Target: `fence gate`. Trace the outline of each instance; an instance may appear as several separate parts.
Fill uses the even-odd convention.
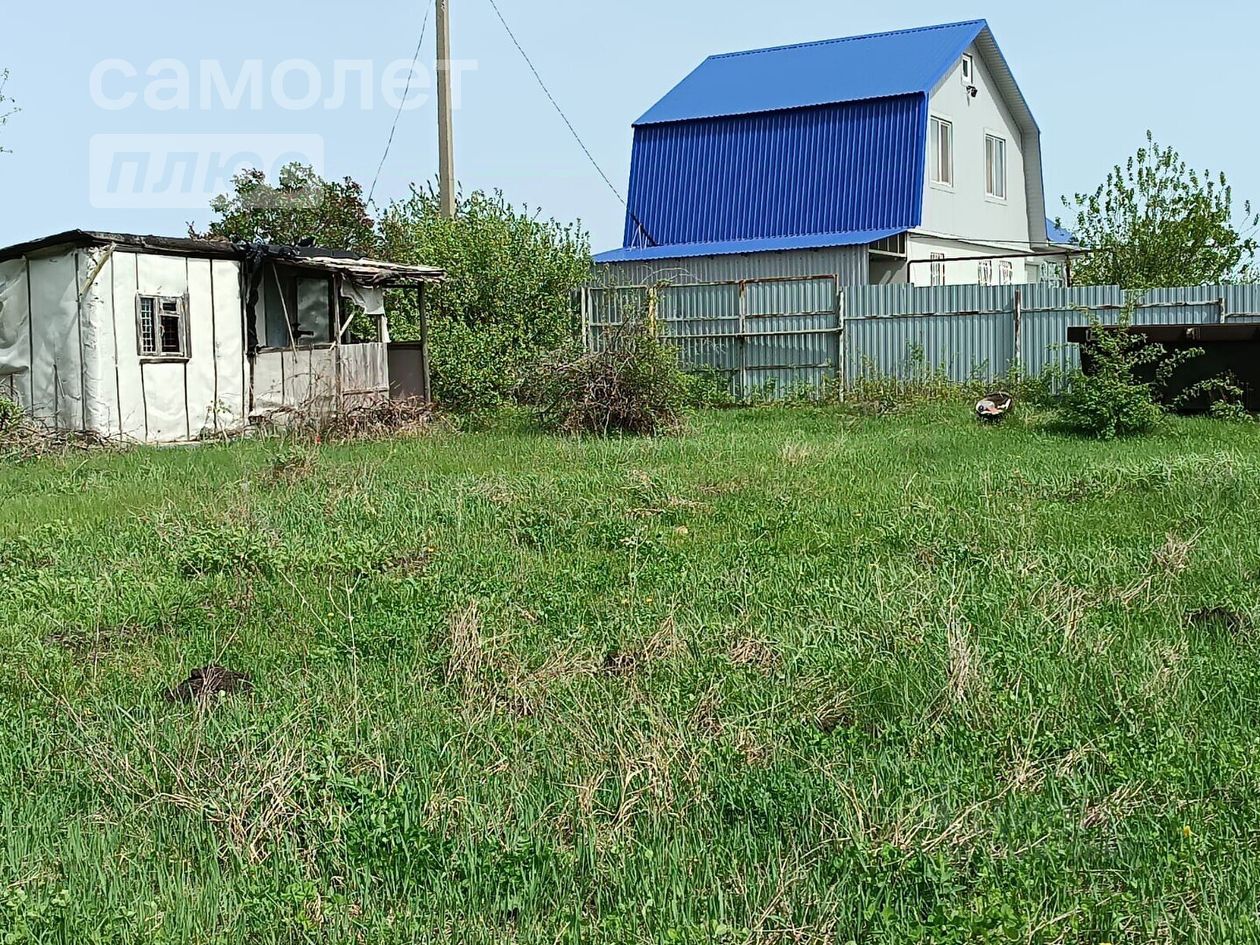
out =
[[[612,332],[633,321],[646,322],[659,337],[676,345],[683,364],[690,369],[710,370],[728,378],[732,395],[742,400],[778,396],[798,390],[821,391],[840,382],[843,366],[843,298],[835,276],[743,280],[739,282],[588,288],[583,297],[583,318],[587,347],[597,351]]]

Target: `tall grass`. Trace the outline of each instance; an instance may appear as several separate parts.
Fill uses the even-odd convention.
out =
[[[1096,443],[1056,437],[1025,411],[999,429],[975,425],[965,404],[873,418],[823,409],[702,413],[686,438],[564,441],[510,428],[300,451],[269,442],[48,460],[0,469],[0,934],[16,942],[1099,942],[1244,942],[1260,937],[1256,704],[1260,704],[1260,460],[1247,427],[1180,419],[1145,441]],[[255,692],[211,705],[170,706],[160,692],[207,662],[250,673]]]

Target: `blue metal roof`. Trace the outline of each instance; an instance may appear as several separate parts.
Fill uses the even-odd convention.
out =
[[[922,223],[929,98],[973,43],[989,65],[998,88],[1024,133],[1029,206],[1042,205],[1039,131],[985,20],[972,21],[710,57],[636,123],[623,250],[596,256],[597,262],[850,245],[873,241],[916,228]],[[1045,239],[1039,212],[1030,225],[1030,240]]]
[[[898,232],[917,226],[922,210],[927,112],[927,96],[911,95],[896,98],[636,128],[624,246],[734,242],[890,230]]]
[[[594,256],[595,263],[616,263],[649,261],[661,259],[684,258],[807,249],[819,249],[846,246],[864,245],[890,237],[902,232],[902,228],[823,234],[812,234],[804,236],[656,246],[617,249]]]
[[[635,123],[645,125],[737,115],[914,94],[929,94],[988,25],[983,19],[958,23],[720,55],[710,57]]]

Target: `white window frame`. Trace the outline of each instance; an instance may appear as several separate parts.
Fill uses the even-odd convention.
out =
[[[974,58],[969,54],[962,56],[961,77],[963,86],[969,86],[975,85],[975,79]]]
[[[930,285],[934,287],[945,285],[945,254],[940,252],[932,252],[929,257],[931,261],[930,266]]]
[[[984,286],[993,286],[993,261],[990,259],[983,259],[978,262],[978,284]]]
[[[187,314],[188,308],[186,298],[138,293],[136,299],[137,345],[138,355],[145,360],[189,360],[191,356],[189,327]],[[178,350],[172,351],[163,350],[161,321],[164,314],[178,318]]]
[[[993,200],[1006,201],[1008,191],[1008,154],[1007,139],[997,134],[986,131],[984,140],[985,162],[985,196]]]
[[[930,180],[934,186],[953,189],[955,181],[954,140],[954,127],[952,121],[942,116],[931,115],[929,125],[929,142]],[[947,144],[942,149],[942,133]]]
[[[1009,260],[999,260],[998,271],[999,275],[998,280],[1000,286],[1009,286],[1013,284],[1013,262]]]

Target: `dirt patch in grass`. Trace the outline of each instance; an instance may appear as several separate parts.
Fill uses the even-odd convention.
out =
[[[1251,617],[1227,606],[1218,605],[1192,611],[1185,616],[1185,624],[1187,628],[1216,633],[1222,633],[1233,638],[1249,637],[1255,631],[1255,624]]]
[[[164,691],[162,695],[167,702],[212,704],[227,695],[248,694],[253,691],[253,683],[248,675],[216,665],[209,665],[192,670],[188,678]]]

